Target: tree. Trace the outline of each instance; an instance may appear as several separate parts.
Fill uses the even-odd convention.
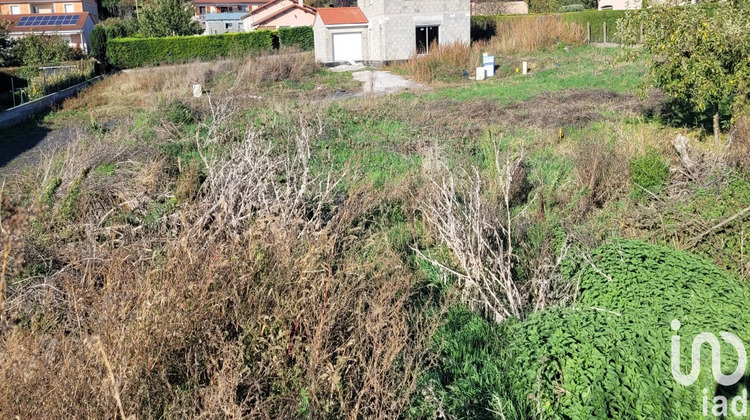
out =
[[[201,32],[199,24],[192,20],[194,13],[189,3],[186,3],[182,0],[152,0],[141,10],[139,20],[140,30],[143,35],[149,37],[161,37],[170,36],[193,35]]]
[[[31,33],[16,41],[13,49],[15,57],[25,66],[36,66],[52,64],[58,64],[62,62],[79,59],[83,58],[84,54],[79,50],[74,50],[69,47],[68,42],[58,36]]]
[[[619,35],[626,44],[642,44],[642,51],[646,53],[649,67],[648,82],[674,98],[695,107],[700,111],[710,111],[713,116],[714,139],[717,146],[720,141],[719,114],[730,114],[747,100],[750,80],[750,4],[747,0],[736,0],[715,4],[702,4],[682,6],[660,5],[636,13],[631,12],[620,22]]]
[[[94,28],[90,34],[90,41],[89,41],[91,49],[90,51],[92,56],[97,58],[102,63],[106,60],[107,40],[107,36],[105,28],[102,24],[97,24]]]
[[[12,51],[13,41],[9,38],[8,33],[8,29],[9,23],[4,20],[0,20],[0,67],[6,66],[12,62]]]

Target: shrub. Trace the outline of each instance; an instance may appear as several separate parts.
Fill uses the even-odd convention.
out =
[[[440,80],[445,81],[461,79],[463,71],[475,68],[472,58],[472,50],[469,45],[458,43],[447,45],[433,45],[430,50],[430,53],[425,56],[419,57],[414,57],[405,64],[407,71],[420,82],[430,82],[434,80]]]
[[[90,37],[91,55],[95,57],[101,61],[104,61],[106,57],[107,37],[106,32],[104,28],[101,24],[97,24],[91,32]]]
[[[43,65],[58,64],[65,61],[69,61],[83,58],[84,54],[79,50],[75,50],[70,48],[67,41],[58,36],[39,34],[29,34],[15,42],[14,49],[14,54],[18,60],[25,66],[38,66]]]
[[[641,44],[650,69],[646,74],[648,82],[674,98],[702,111],[710,111],[713,115],[714,141],[718,147],[720,140],[720,115],[729,113],[732,107],[746,104],[750,95],[746,82],[750,76],[750,35],[746,29],[750,24],[750,3],[743,1],[737,2],[701,3],[693,7],[653,7],[642,13],[627,15],[620,28],[627,44]]]
[[[304,26],[299,27],[283,28],[278,28],[278,35],[280,46],[285,47],[296,46],[303,50],[312,50],[314,47],[314,36],[312,27]]]
[[[27,92],[29,100],[36,99],[48,94],[64,89],[92,78],[96,74],[94,63],[90,61],[84,61],[71,66],[74,68],[63,69],[56,73],[49,75],[45,75],[37,69],[37,73],[28,79],[29,81]]]
[[[669,176],[669,165],[664,160],[659,152],[655,148],[650,148],[645,155],[635,158],[631,161],[630,166],[631,179],[634,185],[634,196],[639,197],[648,194],[644,189],[652,193],[656,194],[665,186]]]
[[[690,359],[690,341],[700,332],[731,331],[745,341],[748,337],[748,316],[744,308],[748,298],[747,291],[726,273],[706,261],[686,253],[637,241],[617,241],[595,251],[590,260],[566,266],[566,275],[580,279],[580,299],[576,308],[557,309],[536,314],[509,332],[514,339],[508,347],[507,372],[516,397],[533,396],[535,414],[543,413],[552,418],[694,418],[701,410],[703,388],[708,388],[711,396],[716,390],[707,356],[697,383],[689,387],[680,386],[672,377],[670,365],[671,320],[678,319],[681,323],[683,373]],[[736,364],[736,354],[723,353],[726,371],[733,371]]]
[[[585,10],[584,6],[581,4],[571,4],[573,5],[568,5],[560,7],[559,11],[562,13],[573,12],[581,12]]]
[[[108,55],[113,66],[123,69],[163,63],[182,62],[193,60],[209,60],[227,56],[237,53],[244,53],[252,51],[269,51],[273,49],[274,43],[274,32],[262,30],[252,32],[202,36],[153,38],[125,38],[108,40]]]

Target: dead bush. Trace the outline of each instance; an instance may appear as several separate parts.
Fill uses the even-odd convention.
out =
[[[320,65],[316,63],[312,52],[299,52],[287,51],[283,54],[265,55],[248,59],[239,69],[239,75],[237,81],[239,85],[247,85],[256,86],[262,84],[274,83],[287,80],[297,82],[301,81],[315,73]]]
[[[576,184],[579,190],[583,191],[579,204],[580,211],[576,212],[579,218],[583,218],[593,209],[602,208],[608,201],[621,195],[627,190],[629,183],[629,176],[628,157],[623,154],[615,144],[604,139],[598,138],[584,138],[574,146],[572,154]]]
[[[737,120],[732,130],[729,144],[725,156],[727,164],[743,170],[750,170],[750,117],[742,116],[737,118]]]
[[[104,154],[105,162],[117,161],[117,172],[104,177],[95,169],[102,161],[80,149],[81,162],[51,159],[49,169],[40,168],[39,179],[63,179],[53,194],[55,204],[67,195],[84,165],[94,168],[78,183],[80,204],[76,216],[64,222],[65,229],[51,230],[43,223],[55,223],[40,215],[34,229],[20,229],[17,243],[32,242],[43,252],[47,268],[29,276],[12,269],[2,313],[8,325],[0,329],[0,412],[2,417],[37,418],[224,418],[228,417],[271,418],[311,417],[392,418],[403,415],[415,390],[441,311],[418,311],[411,301],[419,286],[399,249],[394,249],[373,219],[383,204],[402,199],[364,184],[352,190],[335,189],[337,180],[324,162],[312,162],[311,144],[320,130],[317,120],[301,116],[299,127],[285,139],[252,128],[239,137],[230,114],[200,128],[206,136],[198,140],[206,178],[198,190],[189,166],[172,175],[163,157],[148,149],[138,149],[140,156]],[[149,227],[144,221],[155,204],[170,197],[170,191],[181,188],[182,199],[172,215],[160,216],[171,229]],[[2,228],[8,227],[7,209],[28,215],[35,208],[57,214],[59,203],[48,207],[26,202],[20,195],[14,203],[3,202]],[[29,267],[27,255],[9,257]],[[43,196],[44,182],[30,196]]]
[[[493,175],[496,179],[486,180],[477,168],[453,172],[444,160],[434,153],[424,164],[426,183],[418,207],[434,231],[437,239],[451,250],[456,259],[457,271],[442,263],[428,258],[433,263],[457,277],[461,284],[462,298],[467,304],[499,322],[510,317],[519,317],[524,309],[526,291],[515,282],[512,274],[513,262],[512,220],[510,212],[510,205],[513,170],[516,159],[502,158],[496,149]],[[492,205],[496,200],[486,198],[487,194],[499,196],[503,202],[499,205]],[[488,185],[494,185],[497,190],[488,192]]]
[[[479,53],[472,50],[472,46],[462,43],[457,42],[449,45],[439,45],[434,42],[431,46],[428,54],[412,57],[404,66],[410,75],[420,82],[428,83],[437,80],[447,80],[460,78],[465,70],[467,71],[475,67],[473,58]]]

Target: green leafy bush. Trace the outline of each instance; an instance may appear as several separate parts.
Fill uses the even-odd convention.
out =
[[[13,50],[16,60],[26,66],[35,66],[52,65],[67,61],[77,60],[82,58],[86,55],[79,49],[71,49],[66,41],[59,36],[31,33],[14,42]]]
[[[567,266],[568,277],[580,279],[580,300],[574,308],[552,310],[536,314],[510,332],[514,338],[508,348],[508,373],[515,396],[532,395],[535,403],[533,414],[539,411],[552,418],[698,418],[702,412],[702,389],[707,387],[711,396],[717,391],[711,372],[707,345],[698,382],[690,387],[679,385],[672,376],[670,363],[671,321],[677,318],[682,324],[679,334],[682,340],[681,359],[683,372],[687,372],[690,361],[690,343],[699,332],[731,331],[747,342],[750,337],[748,327],[750,318],[745,310],[748,294],[742,285],[727,274],[706,261],[686,253],[637,241],[617,241],[596,251],[590,260]],[[736,365],[736,353],[722,348],[722,362],[725,371],[732,371]]]
[[[446,317],[446,322],[437,332],[434,339],[435,350],[441,361],[422,378],[424,390],[414,403],[409,413],[410,418],[436,418],[436,413],[442,411],[452,418],[490,419],[495,417],[492,411],[502,410],[506,419],[523,419],[530,407],[528,398],[516,398],[511,392],[510,378],[504,371],[509,363],[505,360],[506,348],[511,337],[507,332],[513,321],[499,324],[485,320],[479,315],[464,308],[458,307],[450,310]],[[502,408],[498,405],[498,401],[504,401]]]
[[[562,13],[575,12],[581,12],[585,10],[585,7],[581,4],[572,4],[570,5],[562,6],[559,11]]]
[[[656,194],[665,186],[669,176],[669,166],[656,149],[651,148],[642,156],[634,158],[630,164],[631,179],[634,185],[634,196],[641,197],[648,194],[644,189]]]
[[[108,40],[107,52],[112,65],[118,68],[124,69],[163,63],[184,62],[192,60],[210,60],[235,54],[262,51],[269,51],[273,49],[275,34],[271,31],[262,30],[244,33],[233,33],[217,35],[153,38],[124,38]]]
[[[680,321],[682,372],[689,372],[692,339],[700,332],[732,331],[747,343],[750,338],[750,316],[745,309],[750,294],[739,282],[707,261],[687,253],[642,242],[625,240],[613,242],[598,249],[587,259],[567,261],[563,271],[567,278],[580,282],[580,297],[574,307],[549,309],[532,315],[524,322],[512,321],[497,325],[465,310],[449,311],[446,324],[435,335],[441,361],[430,370],[421,396],[415,400],[411,415],[425,419],[440,410],[457,418],[494,417],[513,419],[541,418],[568,419],[600,418],[638,419],[701,418],[703,389],[707,388],[711,397],[718,391],[710,367],[709,347],[704,345],[701,374],[694,385],[685,388],[672,378],[670,352],[673,318]],[[726,344],[722,349],[722,363],[725,374],[736,368],[736,355]]]
[[[312,50],[314,47],[314,36],[312,27],[306,26],[300,26],[302,27],[279,28],[277,33],[278,33],[279,42],[282,47],[296,46],[304,50]]]
[[[96,70],[93,61],[82,61],[50,75],[46,75],[39,71],[33,76],[29,78],[29,83],[26,91],[29,100],[40,98],[44,96],[67,88],[90,79],[96,75]]]

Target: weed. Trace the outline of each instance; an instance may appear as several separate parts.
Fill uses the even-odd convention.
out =
[[[630,163],[630,169],[631,179],[634,186],[633,192],[633,196],[639,198],[647,196],[652,196],[661,192],[668,180],[669,176],[669,164],[664,160],[659,152],[655,148],[650,148],[644,155],[634,158]]]

